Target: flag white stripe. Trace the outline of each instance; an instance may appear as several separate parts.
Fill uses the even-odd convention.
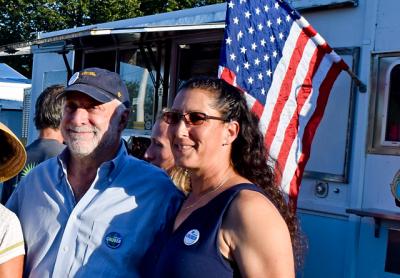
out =
[[[297,95],[301,87],[299,87],[299,84],[305,84],[304,81],[307,75],[309,68],[310,62],[316,49],[316,45],[312,40],[308,40],[302,56],[298,66],[294,77],[290,94],[288,99],[285,104],[279,119],[278,127],[270,148],[271,154],[274,158],[278,158],[282,143],[285,138],[285,132],[294,114],[297,110]]]
[[[318,32],[313,38],[312,38],[314,42],[315,42],[319,45],[324,45],[326,42]]]
[[[330,56],[333,61],[333,62],[338,63],[340,62],[342,58],[334,51],[330,52],[332,53],[329,53]]]
[[[316,108],[316,104],[319,93],[320,86],[327,76],[328,72],[332,66],[332,62],[327,55],[325,55],[313,79],[313,89],[301,111],[300,110],[299,123],[299,128],[297,136],[292,145],[289,154],[285,168],[283,171],[282,176],[281,185],[285,192],[289,193],[291,180],[292,180],[302,153],[302,148],[301,141],[303,137],[305,128],[306,127]]]
[[[260,118],[260,128],[263,134],[265,135],[270,121],[272,116],[273,108],[275,105],[279,95],[281,85],[290,64],[290,60],[292,56],[294,50],[299,36],[302,30],[297,24],[293,24],[291,28],[290,32],[282,53],[282,57],[277,66],[274,72],[273,77],[273,81],[267,94],[266,101],[263,112]],[[270,59],[274,59],[271,56]]]
[[[309,23],[302,15],[300,18],[296,20],[296,22],[299,26],[303,28],[306,28],[311,25]]]
[[[245,96],[244,94],[248,108],[251,110],[254,105],[256,101],[256,99],[251,95],[247,93],[245,93]]]

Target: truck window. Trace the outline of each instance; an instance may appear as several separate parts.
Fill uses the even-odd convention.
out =
[[[220,52],[221,43],[219,41],[215,42],[211,42],[207,42],[191,43],[179,44],[178,59],[178,85],[192,77],[201,76],[212,76],[216,77],[218,73],[219,56]]]
[[[386,53],[382,54],[375,54],[373,57],[371,87],[371,95],[370,116],[369,143],[368,152],[372,153],[394,155],[400,155],[400,53]]]
[[[130,96],[132,106],[131,107],[131,114],[127,129],[142,130],[150,130],[152,127],[154,115],[154,106],[155,88],[143,57],[142,53],[136,49],[121,50],[120,52],[119,71],[122,78],[126,83]],[[156,75],[155,71],[153,71],[153,75]]]
[[[114,50],[108,50],[110,51],[106,51],[86,52],[84,56],[84,67],[82,68],[96,67],[103,68],[111,71],[115,71],[115,67],[116,51]]]
[[[394,142],[400,142],[400,65],[395,65],[391,71],[390,76],[390,84],[387,96],[387,102],[386,104],[387,112],[385,113],[386,117],[386,123],[385,121],[386,127],[384,137],[385,141]]]
[[[224,34],[223,29],[218,29],[214,30],[207,30],[206,32],[182,36],[182,37],[172,40],[171,48],[170,83],[170,88],[167,106],[171,106],[174,98],[180,85],[192,77],[201,76],[210,76],[217,77],[221,44]]]

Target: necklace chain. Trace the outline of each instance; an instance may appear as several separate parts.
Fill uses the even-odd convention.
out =
[[[193,204],[183,207],[182,210],[184,210],[195,207],[200,201],[204,199],[204,197],[205,197],[214,192],[215,192],[221,188],[226,182],[230,177],[231,176],[227,176],[220,182],[218,186],[217,186],[213,189],[205,193],[198,198]]]

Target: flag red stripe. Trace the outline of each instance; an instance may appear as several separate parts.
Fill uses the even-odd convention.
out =
[[[256,100],[251,109],[252,112],[256,115],[257,115],[258,119],[261,117],[262,113],[263,113],[264,107],[260,102]]]
[[[278,98],[274,107],[272,115],[267,128],[265,138],[265,142],[266,146],[271,146],[273,140],[275,136],[279,122],[279,120],[281,113],[290,94],[293,82],[293,79],[296,73],[297,67],[302,58],[305,47],[309,38],[306,34],[302,31],[299,35],[293,54],[290,60],[289,66],[281,85]]]
[[[224,66],[222,72],[219,77],[219,78],[224,80],[230,84],[234,86],[235,86],[235,82],[234,81],[236,77],[236,76],[232,71],[225,67]]]
[[[342,69],[339,64],[333,64],[321,85],[319,92],[319,96],[317,101],[317,105],[316,109],[314,113],[307,124],[302,140],[303,151],[299,160],[297,168],[293,177],[290,184],[290,189],[289,194],[292,204],[293,209],[297,207],[297,198],[301,181],[303,174],[305,166],[309,158],[311,149],[311,143],[314,137],[317,128],[321,120],[326,107],[326,106],[331,89],[337,77]]]
[[[316,30],[310,25],[307,26],[302,28],[304,33],[310,37],[311,38],[317,35],[318,34]]]
[[[312,90],[312,80],[321,63],[322,60],[325,54],[318,46],[315,51],[311,60],[308,72],[303,83],[307,86],[302,86],[298,93],[297,102],[297,109],[298,113],[294,113],[293,117],[291,119],[289,124],[286,129],[284,139],[281,146],[277,160],[280,167],[284,170],[287,160],[288,156],[294,140],[297,137],[298,131],[299,120],[298,115]]]
[[[332,50],[332,48],[326,43],[322,45],[319,46],[327,53],[330,53]]]

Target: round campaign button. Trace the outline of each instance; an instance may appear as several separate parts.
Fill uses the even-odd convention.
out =
[[[118,248],[121,244],[122,242],[122,238],[120,234],[116,232],[110,232],[110,233],[106,235],[105,240],[106,245],[110,248],[114,249]]]
[[[195,244],[199,239],[200,238],[200,234],[198,230],[197,229],[193,229],[186,233],[186,234],[184,238],[184,244],[188,246]]]

